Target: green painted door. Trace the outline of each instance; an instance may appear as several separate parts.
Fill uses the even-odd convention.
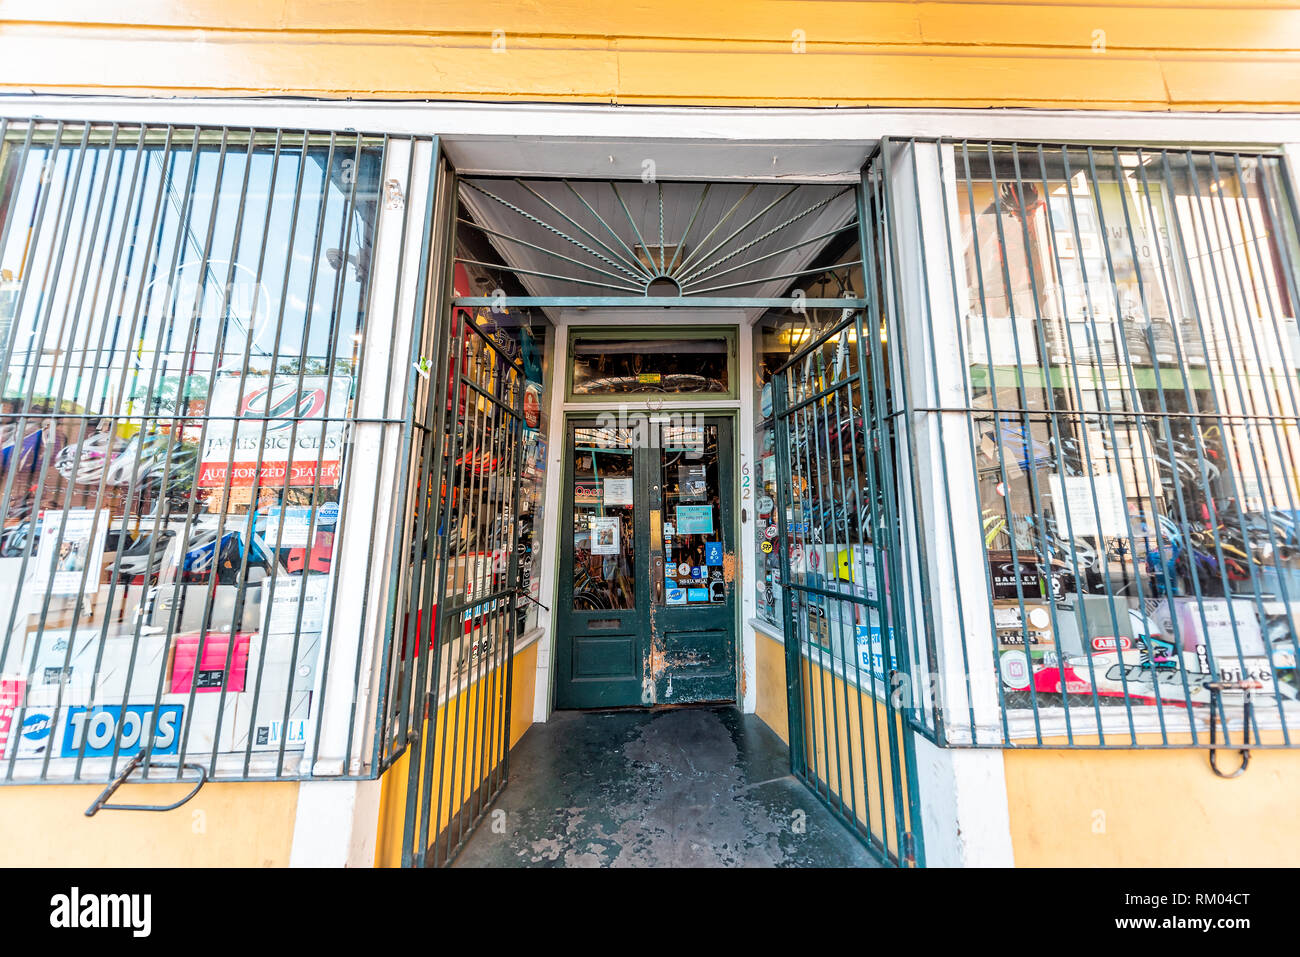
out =
[[[736,557],[732,492],[735,480],[731,420],[725,417],[682,415],[638,420],[629,427],[609,426],[606,420],[571,420],[566,428],[562,528],[560,583],[556,621],[556,708],[602,708],[735,700],[736,692]]]

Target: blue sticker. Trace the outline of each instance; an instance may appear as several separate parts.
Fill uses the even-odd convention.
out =
[[[687,590],[688,601],[693,602],[707,602],[709,599],[709,590],[706,588],[691,588]]]
[[[691,568],[691,578],[697,580],[702,579],[704,575],[703,567],[699,566],[695,566]]]
[[[705,564],[708,566],[719,566],[723,564],[723,551],[721,542],[705,542]]]
[[[671,605],[678,604],[684,604],[687,600],[687,593],[685,589],[677,588],[668,588],[666,594],[666,603]]]

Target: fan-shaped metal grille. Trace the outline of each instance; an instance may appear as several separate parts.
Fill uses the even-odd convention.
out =
[[[760,297],[782,295],[799,277],[824,271],[809,267],[820,251],[839,234],[857,227],[854,188],[841,185],[540,180],[471,178],[460,181],[461,223],[481,231],[531,296],[699,296]],[[500,268],[496,265],[463,255],[459,261],[471,266]]]

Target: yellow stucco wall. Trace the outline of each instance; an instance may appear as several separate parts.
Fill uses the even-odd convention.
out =
[[[784,645],[760,632],[756,632],[755,648],[756,652],[755,677],[756,683],[755,714],[788,744],[788,703],[785,676]]]
[[[128,867],[142,866],[281,867],[289,864],[299,786],[297,782],[206,784],[192,802],[167,813],[103,811],[88,819],[83,813],[102,790],[102,786],[17,786],[0,789],[0,868],[23,866]],[[120,803],[170,803],[185,795],[191,785],[152,784],[123,787],[113,799]]]
[[[381,792],[375,864],[381,867],[400,867],[408,785],[410,748],[387,771],[381,781]],[[514,659],[510,721],[510,747],[514,746],[531,724],[536,680],[537,643],[535,642],[516,652]],[[459,711],[463,720],[466,704],[472,709],[480,704],[479,693],[484,684],[481,680],[455,696],[452,700],[439,709],[437,727],[441,729],[444,720]],[[445,798],[439,820],[444,825],[460,805]],[[435,745],[434,764],[436,781],[442,751],[440,739]],[[431,827],[431,838],[436,831]]]
[[[1221,0],[1173,0],[1007,3],[961,0],[847,3],[840,0],[670,0],[617,3],[575,0],[155,0],[110,5],[96,0],[0,0],[0,89],[217,95],[278,93],[383,98],[471,98],[736,105],[1020,106],[1154,109],[1297,110],[1300,102],[1300,14],[1288,0],[1254,0],[1248,5]]]
[[[1244,776],[1226,781],[1212,774],[1204,750],[1092,751],[1004,750],[1004,763],[1015,865],[1022,866],[1141,867],[1295,866],[1298,821],[1297,796],[1300,792],[1300,751],[1256,751]],[[1220,767],[1236,768],[1237,753],[1220,752]]]

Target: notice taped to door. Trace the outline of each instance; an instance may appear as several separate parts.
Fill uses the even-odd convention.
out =
[[[620,553],[620,519],[616,517],[593,517],[590,521],[590,550],[592,555],[616,555]]]

